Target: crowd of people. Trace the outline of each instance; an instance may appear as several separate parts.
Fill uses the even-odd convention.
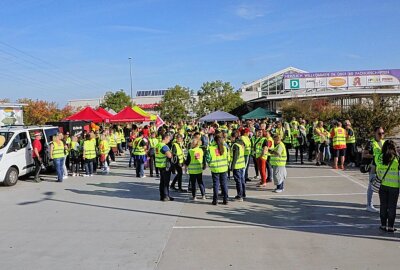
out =
[[[203,172],[208,165],[211,172],[213,187],[212,205],[216,205],[222,197],[222,204],[228,204],[228,180],[233,178],[236,183],[236,201],[243,201],[246,197],[246,182],[259,181],[258,187],[265,188],[272,181],[275,186],[274,192],[283,193],[287,176],[286,166],[287,162],[304,164],[306,154],[309,162],[315,161],[315,166],[331,165],[333,169],[342,170],[346,167],[355,167],[360,160],[357,156],[355,133],[349,120],[325,123],[317,119],[309,120],[293,118],[289,121],[248,120],[226,123],[222,122],[204,123],[191,122],[167,123],[159,128],[153,123],[141,127],[134,125],[103,127],[97,130],[70,137],[68,133],[54,135],[50,150],[50,157],[53,161],[57,172],[57,178],[60,183],[68,177],[68,171],[72,177],[79,176],[89,177],[98,171],[105,174],[110,173],[110,163],[115,161],[115,157],[129,153],[129,162],[127,166],[135,168],[136,177],[142,178],[146,177],[144,168],[148,168],[150,177],[159,177],[160,201],[174,201],[170,193],[170,189],[180,192],[191,192],[191,200],[206,199]],[[394,230],[394,221],[399,191],[399,164],[395,145],[393,141],[385,141],[383,128],[376,127],[375,136],[365,148],[362,154],[364,163],[368,159],[370,181],[382,180],[380,190],[382,229],[389,231]],[[370,183],[367,194],[367,211],[378,212],[372,203],[373,187]],[[189,174],[188,191],[183,189],[183,173]],[[249,178],[250,167],[254,168],[255,177]],[[38,160],[40,149],[34,147],[34,154]],[[290,149],[294,149],[292,157],[288,154]],[[198,186],[201,197],[196,196]],[[35,179],[38,179],[38,168]]]

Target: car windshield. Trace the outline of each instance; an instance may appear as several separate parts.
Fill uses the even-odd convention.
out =
[[[0,149],[2,149],[7,146],[14,133],[12,132],[8,132],[0,131]],[[3,137],[4,139],[4,144],[3,141]]]

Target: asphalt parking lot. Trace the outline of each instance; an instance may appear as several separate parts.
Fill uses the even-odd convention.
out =
[[[205,172],[207,191],[207,200],[190,201],[187,193],[173,193],[177,201],[171,202],[159,202],[158,179],[149,177],[142,179],[136,178],[132,169],[127,168],[125,159],[120,158],[117,163],[112,164],[112,173],[88,178],[78,177],[66,179],[63,183],[55,183],[55,176],[45,176],[46,181],[37,184],[27,180],[18,182],[14,187],[0,187],[1,218],[0,255],[1,269],[318,269],[399,269],[398,256],[400,252],[400,237],[398,233],[388,234],[379,232],[379,214],[365,211],[366,176],[360,174],[357,170],[335,171],[327,167],[316,167],[312,165],[288,165],[288,177],[284,193],[274,194],[272,184],[266,190],[257,189],[255,181],[248,183],[248,197],[245,202],[230,201],[228,205],[211,206],[212,189],[209,171]],[[234,182],[230,182],[230,198],[235,196]],[[378,197],[374,194],[374,202],[378,204]]]

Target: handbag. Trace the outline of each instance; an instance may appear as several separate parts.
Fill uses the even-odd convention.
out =
[[[378,193],[381,186],[382,182],[385,178],[395,158],[393,158],[388,167],[385,173],[382,178],[382,179],[379,178],[377,174],[374,174],[370,181],[371,186],[373,191],[377,193]]]

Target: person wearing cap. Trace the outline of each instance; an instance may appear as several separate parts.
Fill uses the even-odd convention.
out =
[[[35,138],[32,144],[33,151],[32,152],[32,156],[34,160],[35,165],[34,180],[35,182],[39,182],[43,179],[39,177],[39,175],[41,170],[42,162],[41,153],[42,149],[42,145],[41,140],[40,142],[42,136],[40,132],[38,131],[34,133]]]

